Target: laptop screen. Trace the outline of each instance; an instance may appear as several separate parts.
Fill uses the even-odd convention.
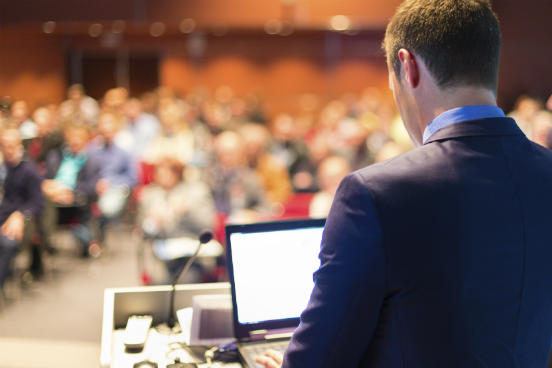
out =
[[[314,285],[313,280],[313,273],[319,268],[320,262],[318,258],[325,220],[317,219],[310,219],[242,225],[227,225],[227,243],[229,266],[233,297],[235,324],[249,326],[253,329],[261,329],[293,327],[298,324],[300,314],[305,309]]]

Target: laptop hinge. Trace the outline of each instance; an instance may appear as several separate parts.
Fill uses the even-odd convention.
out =
[[[249,333],[249,337],[251,341],[268,340],[278,339],[289,338],[291,337],[295,328],[286,328],[282,329],[266,330],[267,329],[251,331]]]

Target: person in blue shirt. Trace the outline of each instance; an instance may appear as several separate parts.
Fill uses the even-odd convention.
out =
[[[307,307],[283,357],[273,351],[256,359],[266,367],[350,367],[480,368],[493,367],[529,368],[546,366],[552,335],[552,276],[549,227],[552,222],[552,152],[528,140],[512,118],[506,118],[496,102],[501,36],[497,19],[486,0],[408,0],[402,3],[388,25],[383,45],[387,56],[390,86],[403,121],[417,148],[396,158],[361,169],[346,176],[339,186],[326,223],[320,251],[321,266],[314,274],[315,285]]]
[[[123,110],[127,121],[125,125],[117,133],[115,140],[116,144],[131,154],[132,157],[137,161],[142,159],[142,156],[153,140],[161,131],[161,125],[157,117],[154,115],[144,112],[141,101],[136,98],[130,98],[125,102]]]
[[[103,243],[105,236],[105,228],[108,222],[120,216],[127,202],[129,196],[137,181],[135,163],[130,154],[116,145],[114,141],[116,135],[119,129],[119,122],[117,116],[111,113],[103,113],[99,116],[97,126],[99,135],[96,141],[89,150],[89,156],[100,165],[100,178],[96,185],[96,192],[98,196],[98,206],[101,213],[99,220],[99,243]]]

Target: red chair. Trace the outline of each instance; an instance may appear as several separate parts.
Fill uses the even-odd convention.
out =
[[[302,218],[309,217],[309,207],[310,203],[314,196],[314,193],[295,193],[288,199],[284,205],[284,209],[280,219],[285,219]]]

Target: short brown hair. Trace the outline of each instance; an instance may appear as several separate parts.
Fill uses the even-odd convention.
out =
[[[65,125],[63,129],[64,133],[65,134],[66,134],[70,131],[78,131],[84,133],[89,137],[91,134],[90,127],[86,124],[81,122],[75,121],[74,121]]]
[[[155,164],[155,169],[160,169],[158,168],[164,167],[170,170],[176,177],[181,178],[182,178],[184,171],[185,167],[183,163],[177,159],[172,157],[164,157]]]
[[[421,57],[439,86],[443,88],[464,85],[483,86],[496,92],[498,81],[498,69],[501,44],[501,36],[497,18],[487,0],[406,0],[399,7],[387,27],[383,46],[386,52],[388,63],[396,75],[400,75],[400,63],[398,55],[399,48],[405,48]]]

